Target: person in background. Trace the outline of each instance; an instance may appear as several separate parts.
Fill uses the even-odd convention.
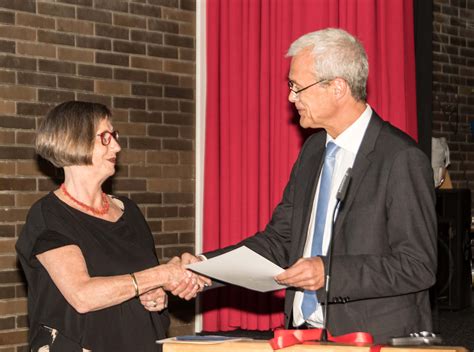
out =
[[[282,198],[265,229],[233,246],[206,253],[205,257],[210,258],[244,245],[262,255],[286,270],[275,278],[277,282],[287,286],[284,312],[286,326],[304,329],[323,326],[324,319],[328,318],[327,327],[333,336],[358,331],[372,333],[375,343],[385,343],[392,337],[432,329],[428,289],[434,284],[437,265],[435,196],[431,166],[429,160],[409,136],[381,119],[366,101],[366,86],[368,74],[368,59],[362,44],[353,36],[341,29],[329,28],[304,35],[291,44],[287,55],[292,58],[289,74],[289,101],[295,105],[303,128],[321,129],[307,139],[294,166]],[[329,298],[324,288],[329,258],[328,251],[337,191],[348,168],[352,168],[352,176],[343,206],[337,215],[332,238],[333,244],[332,263]],[[184,263],[195,262],[203,259],[185,252],[181,258]],[[328,303],[328,317],[323,317],[323,306]]]
[[[164,338],[169,324],[166,290],[189,300],[203,287],[197,276],[185,270],[177,256],[165,264],[159,265],[151,232],[139,208],[128,198],[109,195],[102,192],[102,183],[115,173],[117,155],[121,149],[118,140],[118,131],[114,130],[109,109],[101,104],[76,101],[68,101],[53,108],[41,123],[36,135],[36,149],[38,154],[59,168],[64,168],[64,182],[59,188],[43,197],[32,206],[16,245],[17,252],[28,283],[28,311],[30,326],[29,346],[33,352],[42,351],[159,351],[160,347],[154,341]]]

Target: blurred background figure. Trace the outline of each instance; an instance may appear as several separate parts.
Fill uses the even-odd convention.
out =
[[[432,153],[431,162],[433,170],[434,180],[435,187],[442,187],[446,180],[450,182],[447,188],[452,188],[452,185],[448,175],[447,167],[450,165],[450,153],[448,145],[445,137],[436,138],[432,137]]]

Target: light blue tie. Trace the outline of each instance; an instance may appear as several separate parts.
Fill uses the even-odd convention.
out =
[[[311,256],[314,257],[322,254],[322,245],[330,195],[332,178],[335,164],[336,155],[339,148],[335,143],[329,142],[326,147],[324,163],[322,172],[317,205],[317,209],[311,251]],[[302,311],[304,319],[308,319],[311,314],[315,312],[318,304],[318,300],[316,295],[316,291],[305,290],[302,305]]]

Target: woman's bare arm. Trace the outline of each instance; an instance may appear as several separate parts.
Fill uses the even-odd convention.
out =
[[[117,305],[135,296],[136,292],[132,277],[128,274],[105,277],[90,277],[86,265],[84,257],[78,246],[74,245],[69,245],[53,249],[37,255],[38,260],[45,268],[55,284],[68,302],[80,313],[85,313]],[[167,291],[175,290],[182,281],[188,282],[192,281],[192,274],[181,266],[180,260],[176,257],[167,263],[134,273],[138,285],[139,293],[142,294],[161,286]]]

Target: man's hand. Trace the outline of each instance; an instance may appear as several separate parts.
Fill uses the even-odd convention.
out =
[[[324,274],[324,265],[322,259],[319,257],[312,257],[308,258],[301,258],[289,268],[282,273],[275,277],[276,282],[280,284],[314,291],[323,287],[325,281]]]
[[[194,263],[199,262],[203,260],[202,258],[186,252],[181,255],[181,263],[185,265]]]

